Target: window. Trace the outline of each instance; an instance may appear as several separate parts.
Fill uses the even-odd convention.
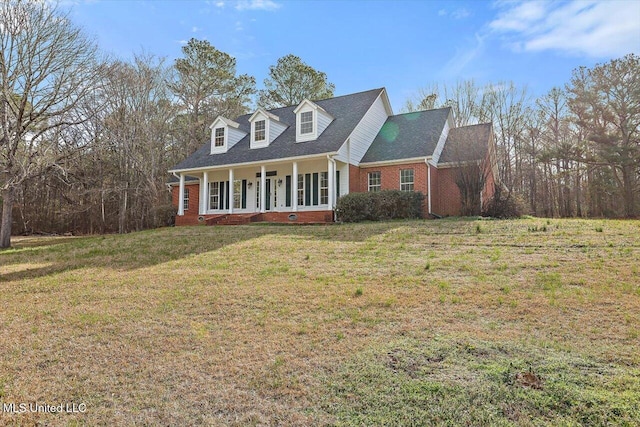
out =
[[[304,175],[300,174],[298,176],[297,201],[298,206],[304,206]]]
[[[308,134],[313,133],[313,114],[312,110],[307,112],[302,112],[300,115],[300,134]]]
[[[225,138],[225,128],[223,127],[221,128],[216,128],[215,131],[215,135],[214,146],[216,147],[220,147],[224,146]]]
[[[328,204],[328,172],[321,172],[320,175],[320,204]]]
[[[189,206],[189,188],[184,188],[183,199],[183,210],[188,210]]]
[[[368,191],[371,192],[377,192],[381,190],[381,173],[380,171],[376,171],[374,172],[369,172],[368,175]]]
[[[259,120],[261,121],[256,121],[254,124],[254,141],[264,141],[266,138],[266,121],[264,120]]]
[[[219,194],[219,182],[212,182],[211,184],[210,182],[209,193],[209,209],[215,210],[220,208],[220,202],[219,204],[220,199]]]
[[[414,191],[414,169],[401,169],[400,172],[400,191]]]
[[[242,181],[240,180],[234,180],[233,183],[233,208],[236,209],[240,209],[242,206]]]

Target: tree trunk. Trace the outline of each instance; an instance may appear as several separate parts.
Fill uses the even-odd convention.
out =
[[[12,211],[14,200],[14,189],[10,188],[2,191],[2,216],[0,224],[0,249],[9,248],[11,244],[12,213]]]

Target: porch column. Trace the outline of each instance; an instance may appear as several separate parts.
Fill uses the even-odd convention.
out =
[[[229,206],[228,213],[231,214],[233,213],[234,197],[234,171],[233,169],[229,169],[229,183],[228,194]]]
[[[184,215],[184,198],[185,182],[185,178],[184,174],[180,174],[179,187],[178,213],[176,213],[180,216]]]
[[[263,164],[261,167],[260,184],[260,212],[263,213],[266,211],[266,168]]]
[[[335,191],[335,160],[329,157],[328,158],[328,210],[333,210],[333,202]]]
[[[298,201],[297,197],[298,193],[298,167],[297,162],[293,162],[292,181],[292,190],[291,188],[292,193],[291,197],[292,203],[292,211],[296,212],[298,209]]]
[[[203,177],[200,182],[200,209],[199,214],[202,215],[206,214],[208,201],[207,186],[208,188],[208,172],[203,172]]]

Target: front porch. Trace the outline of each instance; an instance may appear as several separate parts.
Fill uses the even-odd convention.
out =
[[[332,222],[335,203],[340,195],[348,193],[349,165],[335,160],[329,156],[289,162],[275,162],[267,164],[208,169],[199,171],[190,171],[179,174],[180,182],[174,190],[178,207],[177,225],[196,224],[238,224],[262,221],[296,223]],[[186,175],[197,179],[186,184]]]

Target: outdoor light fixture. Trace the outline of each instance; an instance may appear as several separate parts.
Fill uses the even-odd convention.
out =
[[[251,188],[253,184],[250,180],[247,184],[248,188]]]
[[[278,182],[278,186],[281,186],[282,184],[282,179],[278,179],[277,184]]]

